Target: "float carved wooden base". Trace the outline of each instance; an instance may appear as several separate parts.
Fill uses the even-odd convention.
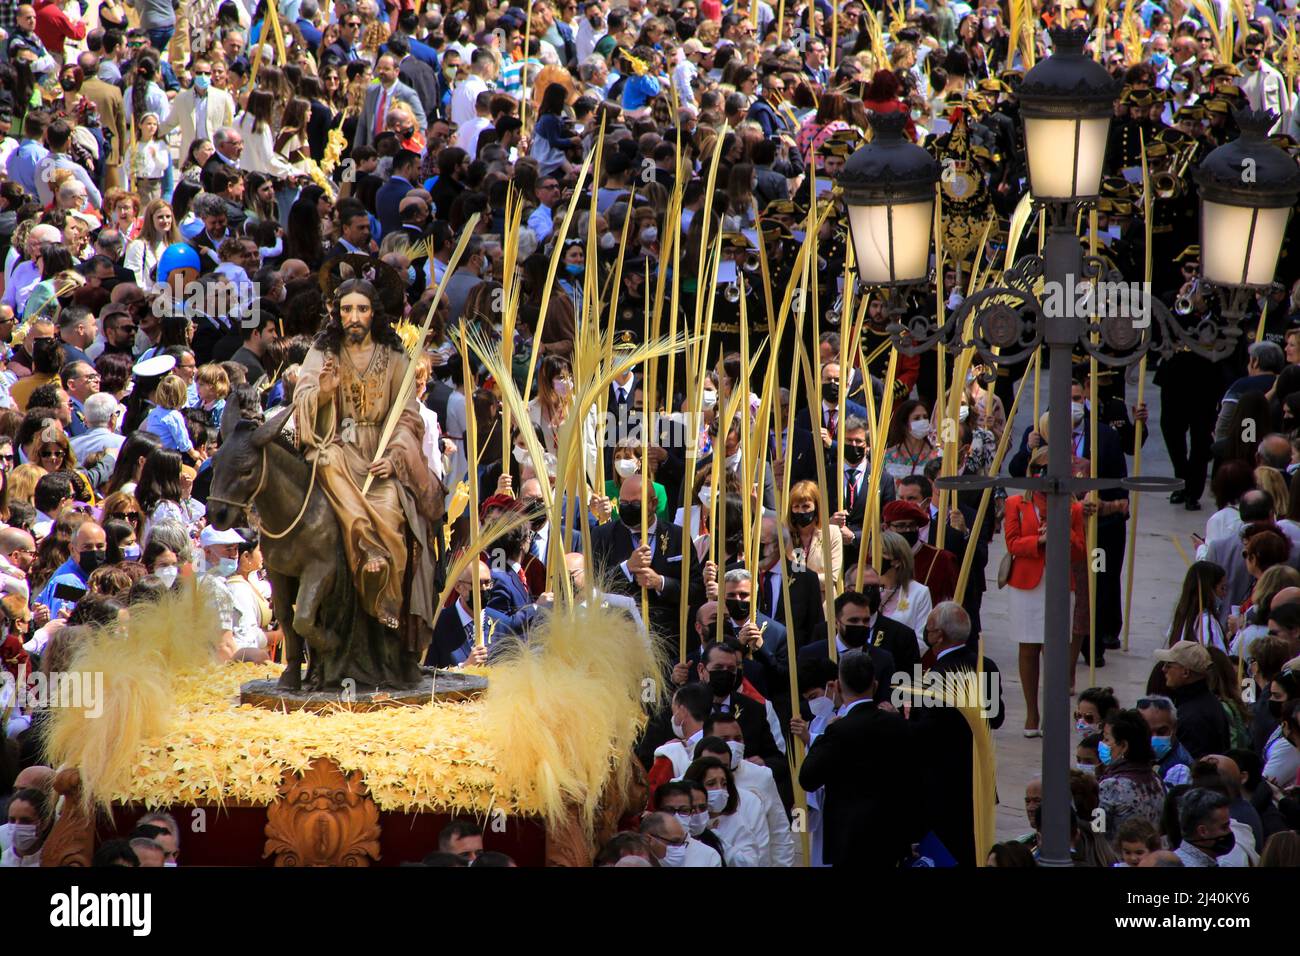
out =
[[[379,809],[369,795],[359,771],[345,777],[336,763],[326,758],[317,758],[302,777],[286,771],[278,800],[267,808],[266,841],[263,857],[275,856],[275,866],[292,867],[343,866],[366,867],[380,859]]]

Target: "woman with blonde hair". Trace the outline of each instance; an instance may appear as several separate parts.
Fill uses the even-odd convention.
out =
[[[1286,515],[1290,509],[1290,500],[1288,482],[1278,469],[1264,465],[1255,467],[1254,476],[1257,489],[1267,492],[1273,500],[1275,513],[1279,515]]]
[[[929,588],[914,579],[914,555],[911,547],[901,535],[895,532],[883,532],[881,536],[882,551],[881,566],[876,569],[879,576],[882,600],[880,613],[911,628],[917,637],[919,649],[925,650],[924,629],[933,604]]]
[[[37,483],[47,472],[38,465],[31,463],[24,463],[14,468],[8,475],[9,502],[22,502],[29,505],[33,503],[34,493]]]
[[[827,580],[823,539],[828,536],[830,555],[830,577],[833,590],[838,591],[842,578],[842,537],[837,528],[835,533],[825,536],[820,523],[820,496],[818,486],[813,481],[805,480],[797,483],[790,489],[788,510],[786,519],[793,546],[789,559],[797,564],[801,560],[808,570],[816,572],[824,593],[827,585]]]
[[[124,265],[134,275],[136,284],[142,289],[148,290],[154,285],[157,267],[163,253],[169,245],[183,241],[170,202],[160,198],[148,203],[145,207],[138,237],[129,242],[125,250]]]

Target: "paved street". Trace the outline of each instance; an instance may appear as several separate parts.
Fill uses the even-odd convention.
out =
[[[1129,651],[1107,651],[1105,667],[1097,670],[1096,684],[1113,688],[1122,706],[1130,707],[1143,690],[1152,665],[1152,653],[1162,642],[1185,571],[1185,565],[1171,538],[1177,535],[1190,557],[1192,549],[1188,533],[1196,530],[1203,534],[1205,521],[1215,509],[1207,491],[1200,513],[1169,504],[1166,495],[1142,495],[1140,508]],[[997,831],[999,840],[1018,836],[1030,829],[1023,808],[1024,785],[1041,770],[1042,738],[1023,738],[1025,707],[1018,671],[1016,635],[1008,621],[1006,592],[996,589],[996,571],[1004,550],[1002,537],[998,533],[990,550],[988,569],[990,585],[982,610],[986,652],[1001,668],[1007,715],[1002,728],[995,733],[999,800]],[[1143,473],[1147,475],[1172,475],[1171,465],[1158,428],[1160,394],[1148,377],[1145,395],[1154,429],[1143,450]],[[1032,419],[1031,395],[1027,392],[1014,427],[1013,441],[1017,441]],[[1081,664],[1077,678],[1076,690],[1089,687],[1087,667]],[[1056,706],[1073,709],[1073,701],[1044,701],[1043,709]],[[1039,385],[1044,407],[1049,388],[1046,374]],[[1135,382],[1127,387],[1130,407],[1136,400],[1137,388]],[[1072,729],[1071,746],[1078,739]]]

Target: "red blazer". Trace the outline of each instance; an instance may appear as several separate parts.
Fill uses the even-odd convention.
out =
[[[1036,588],[1044,573],[1046,548],[1037,541],[1041,526],[1032,503],[1024,496],[1017,495],[1007,498],[1004,519],[1004,536],[1008,552],[1013,555],[1012,568],[1008,583],[1012,587],[1027,590]],[[1071,501],[1070,543],[1071,563],[1082,561],[1086,558],[1086,549],[1082,505],[1077,501]]]

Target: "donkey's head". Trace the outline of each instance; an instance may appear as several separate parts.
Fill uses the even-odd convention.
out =
[[[278,484],[274,475],[267,475],[263,481],[264,449],[282,430],[292,410],[286,407],[264,423],[241,418],[237,403],[231,400],[226,404],[221,423],[221,445],[213,460],[213,475],[207,510],[208,522],[221,531],[242,523],[244,511],[249,505],[260,484],[272,494]]]

